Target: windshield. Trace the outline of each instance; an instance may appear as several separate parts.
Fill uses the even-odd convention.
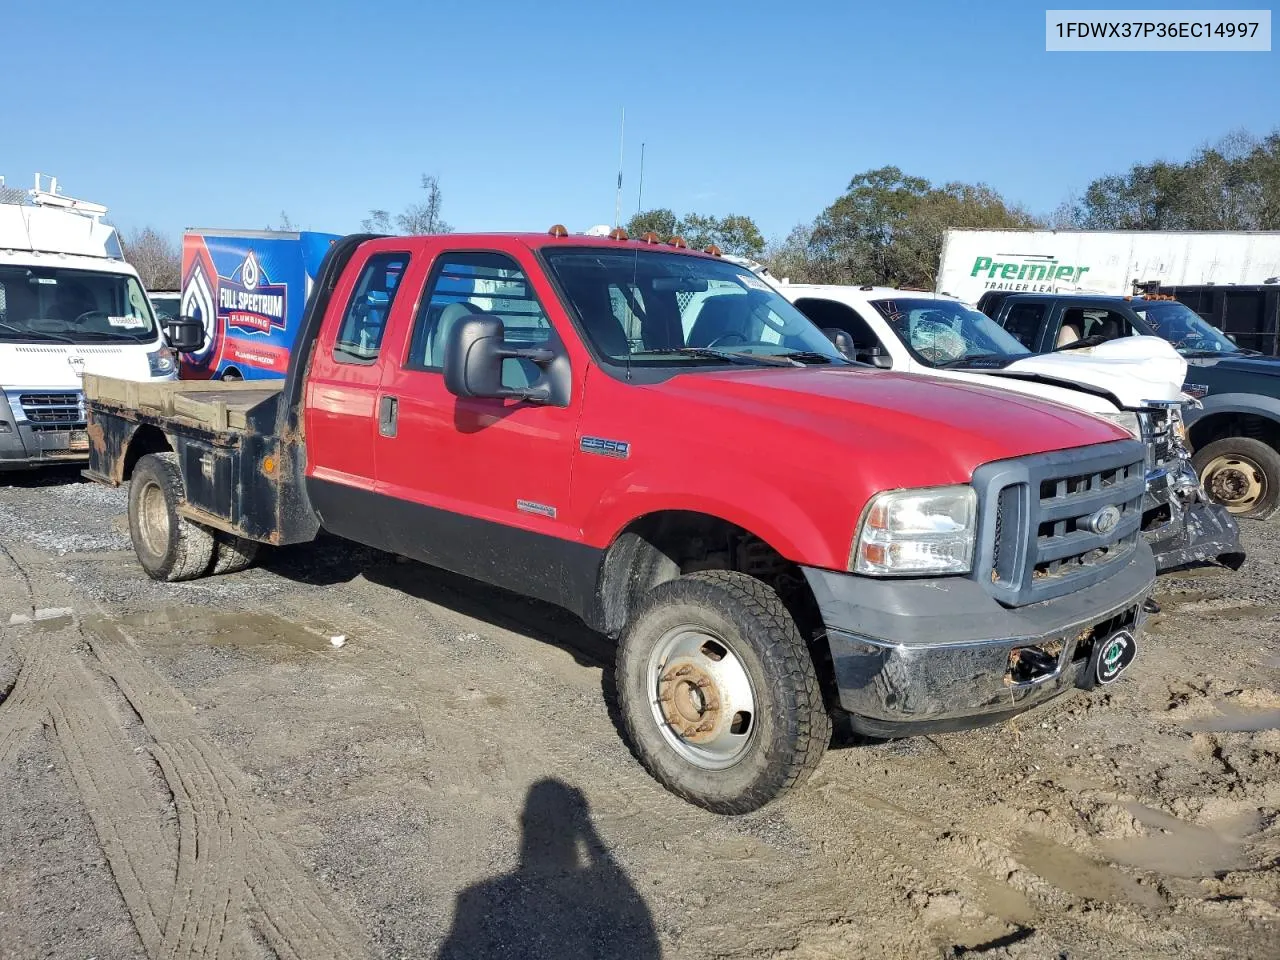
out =
[[[1239,349],[1232,341],[1185,305],[1179,302],[1167,301],[1135,301],[1130,304],[1136,314],[1148,324],[1158,336],[1168,341],[1181,352],[1238,353]]]
[[[51,341],[80,343],[122,341],[150,341],[156,338],[156,326],[148,299],[138,280],[130,275],[50,267],[0,266],[0,341]]]
[[[158,316],[173,319],[178,318],[180,313],[181,298],[180,294],[161,294],[151,293],[150,300],[155,312]]]
[[[1030,350],[990,318],[957,301],[916,298],[894,298],[871,302],[910,352],[921,362],[934,367],[986,357],[1026,356]]]
[[[751,271],[722,260],[672,253],[631,249],[568,248],[546,251],[545,259],[598,353],[613,361],[642,366],[712,366],[743,362],[761,364],[825,363],[842,364],[847,362],[814,324]]]

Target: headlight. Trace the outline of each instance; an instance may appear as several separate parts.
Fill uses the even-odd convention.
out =
[[[1137,413],[1133,411],[1124,410],[1115,412],[1099,413],[1095,415],[1112,423],[1127,431],[1136,439],[1141,439],[1141,428]]]
[[[168,376],[174,373],[177,368],[176,355],[170,347],[163,347],[147,354],[150,373],[152,377]]]
[[[878,576],[968,573],[971,568],[975,542],[976,492],[968,485],[911,490],[888,491],[875,496],[867,509],[851,552],[850,567],[855,573]]]

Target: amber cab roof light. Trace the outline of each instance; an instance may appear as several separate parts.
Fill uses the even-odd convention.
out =
[[[556,223],[548,231],[549,235],[556,238],[563,238],[568,236],[568,232],[565,226],[562,224]]]
[[[714,257],[722,257],[722,251],[720,247],[713,243],[704,248],[704,252]]]
[[[687,243],[683,237],[677,235],[670,238],[668,242],[670,246],[683,249],[688,247]]]

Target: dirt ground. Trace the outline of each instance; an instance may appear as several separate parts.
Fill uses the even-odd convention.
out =
[[[249,573],[182,585],[150,583],[135,562],[126,533],[124,493],[56,475],[0,482],[0,958],[271,957],[823,958],[1004,956],[1017,958],[1280,957],[1280,523],[1244,525],[1249,562],[1238,575],[1213,566],[1164,578],[1137,663],[1108,693],[1070,695],[1004,726],[885,744],[840,739],[808,784],[756,815],[716,817],[671,797],[644,774],[623,745],[608,706],[610,646],[568,615],[433,570],[337,542],[276,551]]]

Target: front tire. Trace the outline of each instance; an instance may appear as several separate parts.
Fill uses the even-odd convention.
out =
[[[624,726],[633,752],[653,777],[682,799],[721,814],[742,814],[758,809],[803,780],[816,768],[831,738],[831,725],[811,655],[795,623],[776,593],[761,581],[739,572],[706,570],[663,583],[648,593],[620,641],[616,666],[617,689]]]
[[[1280,453],[1264,442],[1246,437],[1228,437],[1209,444],[1195,452],[1192,462],[1201,482],[1211,499],[1225,506],[1229,512],[1240,518],[1265,519],[1271,516],[1280,504]]]
[[[143,456],[135,466],[130,483],[128,512],[131,537],[138,560],[150,578],[166,582],[175,582],[199,578],[209,573],[214,553],[214,537],[210,531],[179,515],[176,508],[186,498],[177,453],[166,452]]]

